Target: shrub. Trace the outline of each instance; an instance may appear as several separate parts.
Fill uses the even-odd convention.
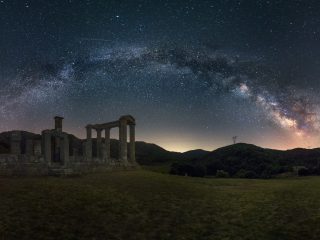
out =
[[[213,160],[213,161],[206,165],[206,170],[208,175],[212,175],[212,176],[216,175],[217,171],[218,170],[223,168],[223,165],[221,161],[217,160]]]
[[[175,175],[189,175],[191,166],[189,164],[177,163],[173,163],[171,166],[170,172],[168,173]]]
[[[266,179],[270,179],[272,176],[272,172],[268,169],[265,170],[261,173],[260,178]]]
[[[191,174],[190,172],[190,176],[197,177],[204,177],[206,174],[206,167],[202,165],[196,164],[198,165],[194,165]]]
[[[257,174],[253,171],[249,171],[242,169],[240,169],[235,175],[235,177],[242,178],[249,178],[249,179],[253,178],[257,178]]]
[[[310,173],[309,169],[305,167],[302,167],[298,169],[298,176],[305,176],[310,175]]]
[[[173,163],[171,166],[170,172],[168,173],[175,175],[179,175],[186,176],[184,175],[195,177],[204,177],[206,174],[206,170],[205,166],[199,164],[195,164],[177,163]]]
[[[257,176],[255,172],[253,171],[247,171],[245,174],[245,178],[254,179],[252,178],[257,178]]]
[[[226,178],[230,177],[229,173],[223,170],[217,170],[216,175],[216,177],[221,178]]]
[[[245,178],[246,170],[242,169],[240,169],[235,175],[234,177],[241,178]]]
[[[314,171],[313,169],[315,175],[320,175],[320,167],[319,166],[315,168],[314,167]]]

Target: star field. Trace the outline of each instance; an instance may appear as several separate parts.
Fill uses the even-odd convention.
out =
[[[21,129],[38,132],[45,128],[52,127],[52,117],[58,114],[65,117],[65,130],[83,138],[85,124],[110,121],[124,114],[131,114],[137,118],[137,139],[153,142],[171,150],[181,151],[198,148],[211,149],[232,143],[232,136],[238,136],[239,141],[280,149],[299,147],[318,147],[320,127],[319,89],[320,65],[319,55],[320,51],[319,38],[320,29],[319,4],[315,1],[202,1],[133,1],[65,0],[45,2],[39,1],[17,1],[1,0],[0,5],[0,53],[0,131]]]

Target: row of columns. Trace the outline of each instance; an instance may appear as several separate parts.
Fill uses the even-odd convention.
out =
[[[13,131],[11,134],[10,145],[11,153],[14,154],[21,154],[21,143],[22,139],[21,132],[19,131]]]
[[[23,140],[21,133],[21,131],[14,131],[11,133],[10,140],[10,150],[11,154],[15,154],[17,155],[22,154],[23,151],[26,155],[33,155],[40,156],[41,154],[41,142],[40,140],[36,140],[32,138],[28,138]],[[25,145],[25,149],[26,150],[22,151],[22,145],[23,141]]]
[[[91,124],[86,127],[87,134],[86,149],[86,157],[90,159],[92,158],[92,129],[96,130],[97,134],[97,157],[101,159],[104,157],[102,153],[102,131],[105,131],[105,145],[106,153],[105,157],[107,161],[111,158],[110,135],[110,131],[111,127],[103,128],[93,128]],[[119,123],[119,159],[126,163],[128,162],[127,155],[127,129],[128,123],[124,120],[120,120]],[[131,162],[135,162],[135,127],[134,123],[129,125],[130,131],[129,129],[130,134],[129,153],[129,159]]]
[[[59,153],[59,157],[62,164],[67,165],[69,161],[69,141],[68,134],[62,133],[57,133],[56,131],[48,130],[44,130],[42,133],[43,145],[44,153],[44,157],[50,167],[53,161],[53,157],[57,156]],[[54,148],[51,148],[53,144]],[[52,141],[53,138],[54,144]]]
[[[119,127],[119,158],[124,164],[128,164],[128,157],[127,129],[129,124],[129,159],[131,163],[136,163],[135,154],[135,121],[133,117],[128,115],[129,116],[122,116],[118,121],[97,125],[89,125],[86,127],[87,131],[87,139],[85,147],[85,154],[88,159],[92,159],[92,129],[97,130],[97,157],[100,159],[106,159],[107,161],[111,159],[110,134],[110,129],[114,127]],[[42,153],[49,166],[50,166],[55,158],[65,165],[69,164],[69,138],[67,133],[62,132],[62,117],[56,116],[55,119],[55,129],[42,131],[42,138],[41,147],[39,142],[37,146],[37,153],[40,155]],[[16,131],[12,133],[10,142],[12,154],[21,154],[21,145],[22,137],[20,131]],[[34,154],[34,142],[30,140],[26,142],[27,154]],[[105,154],[102,153],[102,131],[105,131]]]

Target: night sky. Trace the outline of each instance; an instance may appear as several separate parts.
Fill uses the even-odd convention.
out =
[[[64,130],[80,137],[85,137],[84,125],[116,120],[120,115],[131,114],[137,119],[137,139],[155,143],[169,150],[182,151],[199,148],[211,150],[232,143],[232,136],[238,136],[238,141],[250,143],[265,147],[283,149],[298,147],[320,147],[320,2],[296,0],[280,1],[233,1],[169,0],[165,1],[103,0],[52,0],[48,1],[0,0],[0,131],[20,129],[36,132],[53,127],[53,116],[58,115],[65,117]],[[117,137],[117,130],[112,130],[113,137]]]

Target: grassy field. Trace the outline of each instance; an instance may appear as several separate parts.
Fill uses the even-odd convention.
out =
[[[0,178],[0,239],[96,239],[247,239],[261,240],[266,239],[320,239],[320,177],[312,177],[292,179],[252,180],[191,178],[167,175],[144,170],[138,171],[124,171],[70,178],[56,178],[52,177],[38,178]]]

